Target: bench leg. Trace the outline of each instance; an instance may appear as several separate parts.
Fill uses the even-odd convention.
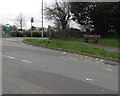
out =
[[[84,42],[88,42],[88,39],[84,39]]]
[[[98,41],[99,40],[94,40],[94,43],[97,43]]]

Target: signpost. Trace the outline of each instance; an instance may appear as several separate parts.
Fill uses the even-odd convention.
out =
[[[10,35],[11,27],[9,24],[6,24],[4,27],[4,34],[6,35]]]
[[[43,0],[42,1],[42,35],[41,33],[42,36],[42,40],[43,38]]]
[[[32,24],[34,21],[33,17],[32,16],[30,22],[31,20],[31,37],[33,37],[32,30]]]

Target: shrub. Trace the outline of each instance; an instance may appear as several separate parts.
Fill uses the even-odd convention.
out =
[[[31,33],[29,32],[24,32],[23,35],[24,33],[24,37],[31,37]]]
[[[24,37],[23,33],[19,32],[13,32],[12,31],[11,36],[16,37]]]
[[[76,37],[79,38],[84,36],[82,35],[86,32],[83,32],[77,29],[67,29],[65,30],[61,30],[53,32],[52,33],[52,38],[65,38]]]
[[[11,36],[16,37],[31,37],[31,32],[29,31],[27,31],[22,33],[20,32],[13,32],[12,31]],[[41,32],[32,32],[34,38],[35,37],[41,37]],[[48,32],[45,32],[43,33],[44,37],[48,37],[49,36]]]

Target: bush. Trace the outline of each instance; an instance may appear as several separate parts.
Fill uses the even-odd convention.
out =
[[[24,37],[31,37],[31,33],[29,32],[24,32]]]
[[[52,32],[52,38],[68,38],[75,37],[80,38],[84,36],[82,35],[86,33],[84,32],[83,32],[77,29],[68,29],[64,30],[60,30],[55,32]]]
[[[43,36],[45,37],[49,37],[49,32],[44,32]]]
[[[41,37],[41,33],[37,32],[33,32],[33,37]]]
[[[22,33],[20,32],[13,32],[12,31],[11,36],[16,37],[31,37],[31,32],[29,31],[27,31]],[[33,33],[33,37],[41,37],[41,32],[33,32],[32,35]],[[43,36],[46,37],[50,36],[49,35],[48,32],[44,32]]]
[[[24,37],[23,33],[19,32],[13,32],[12,31],[11,36],[16,37]]]

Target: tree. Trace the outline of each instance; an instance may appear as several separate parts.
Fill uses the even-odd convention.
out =
[[[55,26],[56,24],[58,28],[60,26],[61,29],[66,29],[68,25],[68,22],[70,18],[70,6],[69,2],[62,1],[62,2],[55,1],[55,5],[54,3],[51,7],[45,7],[45,13],[46,19],[50,20],[54,20]]]
[[[12,25],[14,26],[11,26],[11,31],[16,32],[18,31],[18,29],[16,25]]]
[[[70,4],[71,6],[72,20],[76,21],[78,24],[82,25],[85,30],[89,30],[92,29],[93,25],[92,26],[92,21],[90,17],[90,13],[94,8],[95,6],[93,2],[71,2]]]
[[[115,31],[116,36],[119,36],[120,34],[119,30],[120,32],[120,2],[116,2],[116,4],[114,1],[114,6],[111,11],[112,11],[110,22],[111,22],[111,25],[113,25],[113,28]]]
[[[110,30],[115,30],[113,31],[117,30],[115,28],[116,24],[113,23],[118,22],[119,21],[116,21],[114,22],[115,18],[117,17],[114,15],[119,13],[119,11],[117,12],[113,12],[116,11],[115,5],[116,7],[117,3],[118,2],[100,2],[102,3],[98,2],[100,3],[96,3],[96,7],[94,9],[91,13],[91,19],[93,20],[93,24],[94,24],[95,31],[104,36],[105,35],[107,35]],[[119,18],[118,16],[117,18]]]
[[[17,17],[16,20],[20,28],[20,29],[22,33],[23,28],[25,25],[25,18],[21,12]]]
[[[109,34],[108,33],[108,32],[113,31],[114,31],[114,33],[118,32],[120,27],[119,28],[120,24],[120,10],[119,12],[120,8],[120,3],[118,2],[76,2],[78,3],[74,2],[69,3],[71,4],[71,11],[73,15],[73,20],[79,23],[80,25],[87,26],[87,28],[92,28],[90,27],[94,28],[95,32],[104,36]],[[91,25],[93,26],[90,26]]]

